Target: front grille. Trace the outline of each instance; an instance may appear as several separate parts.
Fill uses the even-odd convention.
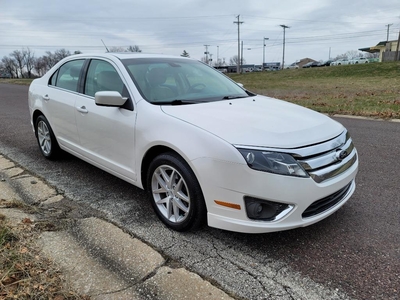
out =
[[[344,172],[352,166],[357,160],[357,153],[350,136],[346,130],[340,135],[332,140],[327,141],[323,143],[308,147],[297,149],[297,154],[294,150],[293,156],[316,183],[321,183],[334,177]]]
[[[305,218],[311,217],[319,214],[331,208],[341,201],[347,194],[351,186],[352,182],[351,182],[343,188],[336,192],[326,197],[321,199],[314,202],[303,212],[302,217]]]

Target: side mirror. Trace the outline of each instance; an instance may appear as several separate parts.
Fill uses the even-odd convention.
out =
[[[100,91],[95,93],[95,101],[96,105],[101,106],[121,107],[126,102],[127,98],[122,97],[120,93],[116,91]]]
[[[241,83],[237,83],[237,85],[238,85],[242,88],[244,88],[244,85]]]

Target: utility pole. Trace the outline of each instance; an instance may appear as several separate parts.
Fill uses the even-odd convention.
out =
[[[386,42],[390,41],[389,40],[389,30],[390,26],[394,25],[392,24],[388,24],[384,26],[388,27],[387,28],[387,41]]]
[[[211,45],[204,45],[206,49],[205,53],[204,51],[205,57],[205,62],[208,66],[209,62],[208,57],[209,52],[208,54],[208,47]]]
[[[243,64],[243,41],[241,41],[241,52],[240,61],[241,59],[240,64],[241,65],[240,69],[242,72]]]
[[[263,41],[263,59],[262,70],[264,70],[265,58],[265,45],[266,47],[265,41],[268,40],[269,40],[269,38],[265,38],[264,36]]]
[[[217,46],[217,66],[220,66],[219,61],[219,46]]]
[[[233,22],[233,23],[238,25],[238,51],[237,68],[237,73],[240,73],[240,24],[245,23],[241,21],[240,20],[240,15],[239,15],[236,17],[237,19],[238,20]]]
[[[284,68],[284,63],[285,59],[284,61],[285,55],[285,32],[286,28],[291,28],[288,26],[284,25],[280,25],[283,29],[283,52],[282,65],[281,70],[285,69]]]
[[[400,31],[399,29],[399,34],[397,43],[396,50],[395,59],[393,60],[397,61],[400,60],[399,56],[399,52],[400,36]]]

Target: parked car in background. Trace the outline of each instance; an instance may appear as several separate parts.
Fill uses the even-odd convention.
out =
[[[321,65],[318,65],[322,67],[323,66],[330,66],[333,61],[334,60],[329,60],[331,59],[327,60],[319,64]]]
[[[0,78],[11,78],[12,77],[10,73],[4,72],[0,72]]]
[[[311,61],[313,62],[310,62],[302,66],[304,67],[301,68],[307,68],[318,67],[320,63],[316,61]]]
[[[361,57],[357,57],[359,58],[355,58],[349,61],[349,64],[356,64],[369,63],[369,60],[367,58]]]
[[[294,63],[290,64],[290,65],[285,68],[287,69],[299,69],[299,66],[295,63]]]
[[[321,65],[321,63],[317,61],[315,62],[313,62],[310,67],[312,68],[316,67],[320,67]]]
[[[349,60],[347,59],[341,59],[339,60],[333,61],[331,64],[331,66],[340,65],[347,65],[349,64]]]
[[[215,69],[197,60],[181,57],[135,53],[98,53],[73,55],[61,60],[42,77],[33,81],[29,88],[28,100],[31,124],[42,156],[54,160],[64,150],[140,188],[147,190],[152,207],[161,221],[174,230],[185,231],[199,227],[207,220],[209,226],[237,232],[258,233],[286,230],[313,224],[333,214],[347,202],[355,190],[355,179],[358,168],[358,155],[349,133],[344,126],[325,115],[303,107],[250,92]]]

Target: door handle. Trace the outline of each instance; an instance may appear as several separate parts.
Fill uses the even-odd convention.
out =
[[[80,112],[85,114],[89,112],[88,111],[85,106],[80,106],[82,107],[76,107],[76,109]]]
[[[42,96],[42,99],[46,101],[50,100],[50,98],[47,93],[46,95]]]

